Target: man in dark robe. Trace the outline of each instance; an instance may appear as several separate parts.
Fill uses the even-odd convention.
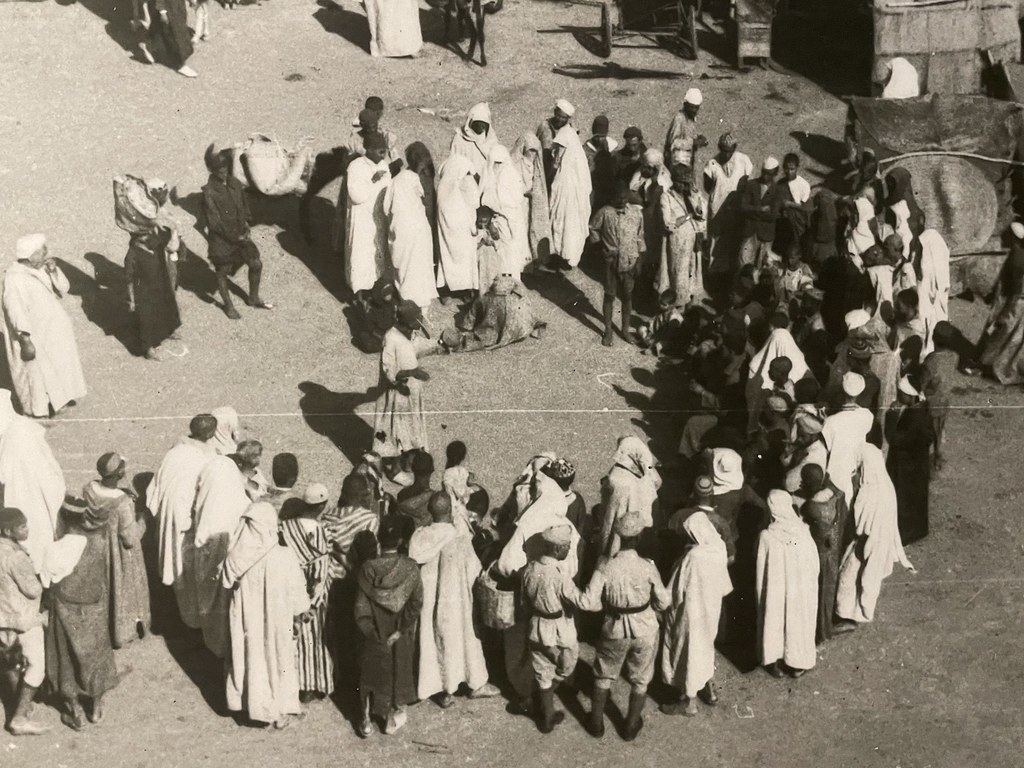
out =
[[[233,305],[229,288],[229,280],[244,264],[248,269],[249,294],[246,302],[253,308],[272,309],[272,305],[262,300],[259,293],[263,266],[257,246],[252,242],[249,224],[251,216],[244,189],[239,181],[231,175],[231,150],[217,151],[212,145],[207,152],[207,164],[211,171],[208,183],[202,188],[209,242],[209,260],[215,269],[218,288],[227,317],[236,320],[241,317]]]
[[[384,734],[394,734],[408,721],[405,706],[417,700],[414,658],[416,647],[416,629],[423,602],[423,589],[417,562],[397,552],[402,543],[401,521],[393,516],[382,521],[379,534],[380,556],[366,562],[360,570],[355,608],[355,620],[364,640],[360,662],[360,686],[361,714],[359,733],[364,738],[371,733],[371,715],[386,719]]]

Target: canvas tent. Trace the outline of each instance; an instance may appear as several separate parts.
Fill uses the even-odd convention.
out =
[[[1018,0],[873,0],[874,58],[875,73],[879,66],[897,56],[905,58],[915,66],[921,79],[922,92],[949,94],[982,93],[985,66],[979,51],[989,50],[994,60],[1016,62],[1020,60],[1021,38],[1018,22]]]
[[[954,255],[995,250],[1012,216],[1013,184],[1018,171],[1011,161],[1020,156],[1018,148],[1024,135],[1024,105],[977,96],[934,94],[911,99],[896,100],[849,97],[848,136],[860,153],[868,149],[876,155],[883,173],[898,165],[911,171],[914,193],[931,226],[943,233]]]

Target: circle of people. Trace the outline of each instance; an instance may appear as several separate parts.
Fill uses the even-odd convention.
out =
[[[358,734],[368,737],[376,720],[391,734],[407,721],[409,703],[430,698],[447,708],[461,690],[474,698],[496,696],[482,648],[499,642],[515,710],[532,715],[545,734],[565,718],[553,705],[558,686],[572,687],[581,635],[597,646],[588,732],[601,737],[612,683],[623,674],[631,688],[622,737],[636,739],[655,668],[677,695],[661,711],[690,716],[715,703],[715,643],[749,646],[771,677],[800,676],[815,666],[816,644],[873,619],[882,581],[898,563],[911,568],[902,547],[927,535],[929,471],[944,464],[942,438],[952,373],[986,365],[948,320],[948,252],[939,232],[926,228],[905,170],[881,175],[869,156],[861,159],[849,197],[809,189],[795,156],[764,160],[759,175],[728,133],[722,136],[696,190],[692,170],[706,141],[696,126],[702,95],[691,88],[669,131],[664,152],[648,149],[634,127],[617,148],[600,117],[586,146],[571,126],[573,107],[562,99],[537,133],[520,137],[512,158],[496,142],[486,104],[473,107],[438,175],[436,209],[439,261],[436,281],[426,243],[433,240],[422,149],[411,146],[401,171],[388,156],[394,140],[365,109],[358,130],[364,153],[350,162],[344,186],[345,273],[359,301],[370,305],[382,278],[399,294],[381,337],[381,378],[372,449],[344,482],[336,505],[324,485],[297,486],[298,462],[290,453],[274,457],[270,483],[259,469],[262,445],[243,436],[232,408],[198,416],[160,465],[142,500],[125,486],[126,459],[105,453],[80,498],[66,502],[63,476],[33,416],[48,416],[86,394],[69,321],[58,300],[69,288],[40,234],[22,238],[4,281],[5,344],[22,416],[7,395],[0,410],[0,476],[6,496],[0,518],[0,649],[19,696],[7,727],[14,735],[45,732],[31,705],[45,679],[59,696],[62,722],[76,730],[103,718],[103,695],[118,682],[112,649],[145,634],[150,619],[144,544],[149,531],[158,581],[173,593],[182,619],[226,665],[226,707],[256,722],[287,728],[310,699],[331,694],[339,680],[352,697]],[[631,338],[631,290],[657,271],[660,311],[640,330],[639,344],[687,365],[696,413],[683,427],[677,469],[691,502],[671,515],[660,508],[658,463],[639,437],[620,438],[593,511],[583,503],[571,461],[545,453],[531,460],[503,504],[495,507],[468,468],[466,445],[451,443],[440,490],[426,441],[416,337],[441,279],[452,294],[517,280],[527,265],[563,271],[579,263],[588,242],[605,264],[606,343],[616,296],[623,300],[623,336]],[[259,296],[259,254],[249,235],[244,192],[215,154],[206,198],[212,262],[221,278],[249,265],[251,306],[270,308]],[[155,225],[132,239],[132,252],[170,266],[174,231]],[[135,302],[141,334],[164,318],[144,318],[149,304]],[[493,261],[486,269],[478,244],[490,240]],[[587,613],[603,614],[600,628],[587,623]],[[396,498],[386,491],[388,479],[402,487]]]

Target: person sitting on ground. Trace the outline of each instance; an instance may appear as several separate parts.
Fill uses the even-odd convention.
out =
[[[231,173],[232,152],[229,148],[221,150],[211,144],[206,153],[206,164],[211,173],[208,182],[202,189],[209,246],[208,257],[215,270],[218,289],[226,316],[234,320],[241,318],[232,301],[229,280],[244,264],[248,271],[249,292],[246,302],[251,307],[270,310],[274,307],[259,296],[263,266],[258,248],[252,240],[250,226],[251,216],[244,187]]]
[[[30,556],[21,544],[29,538],[28,520],[21,511],[14,508],[0,508],[0,663],[8,681],[13,684],[12,694],[16,704],[7,724],[7,730],[14,736],[41,735],[52,729],[31,719],[34,699],[44,680],[45,672],[45,647],[40,604],[43,587],[36,573]],[[21,657],[18,664],[7,669],[6,660],[14,653]]]
[[[656,356],[663,354],[673,355],[670,350],[682,351],[678,343],[678,338],[683,328],[685,316],[685,308],[678,305],[675,292],[670,289],[659,294],[659,309],[649,322],[645,323],[638,329],[636,337],[637,345],[645,351],[649,351]]]
[[[533,311],[530,293],[520,281],[510,276],[505,275],[497,277],[488,291],[473,301],[463,315],[456,320],[456,328],[447,329],[441,333],[440,349],[446,352],[459,352],[497,349],[530,338],[541,338],[547,326]]]

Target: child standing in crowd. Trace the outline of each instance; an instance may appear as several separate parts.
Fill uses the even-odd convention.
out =
[[[464,442],[456,440],[448,445],[446,451],[446,468],[442,476],[442,488],[450,494],[454,500],[460,503],[480,518],[488,512],[489,501],[486,491],[475,483],[475,476],[468,466],[468,449]]]
[[[626,183],[620,181],[616,186],[611,203],[599,209],[590,224],[589,242],[596,244],[604,259],[604,298],[603,302],[604,334],[602,340],[603,346],[611,346],[613,341],[613,330],[612,321],[616,295],[620,298],[622,305],[621,334],[628,343],[633,343],[631,323],[633,293],[640,262],[646,250],[642,208],[631,201],[632,194]]]
[[[20,543],[28,539],[28,520],[19,509],[3,508],[0,512],[0,664],[6,668],[8,680],[14,684],[17,696],[15,710],[8,723],[8,731],[15,736],[44,734],[51,729],[31,719],[34,697],[44,681],[45,669],[45,646],[40,603],[43,587],[34,569],[30,556]],[[19,648],[21,658],[8,668]]]

